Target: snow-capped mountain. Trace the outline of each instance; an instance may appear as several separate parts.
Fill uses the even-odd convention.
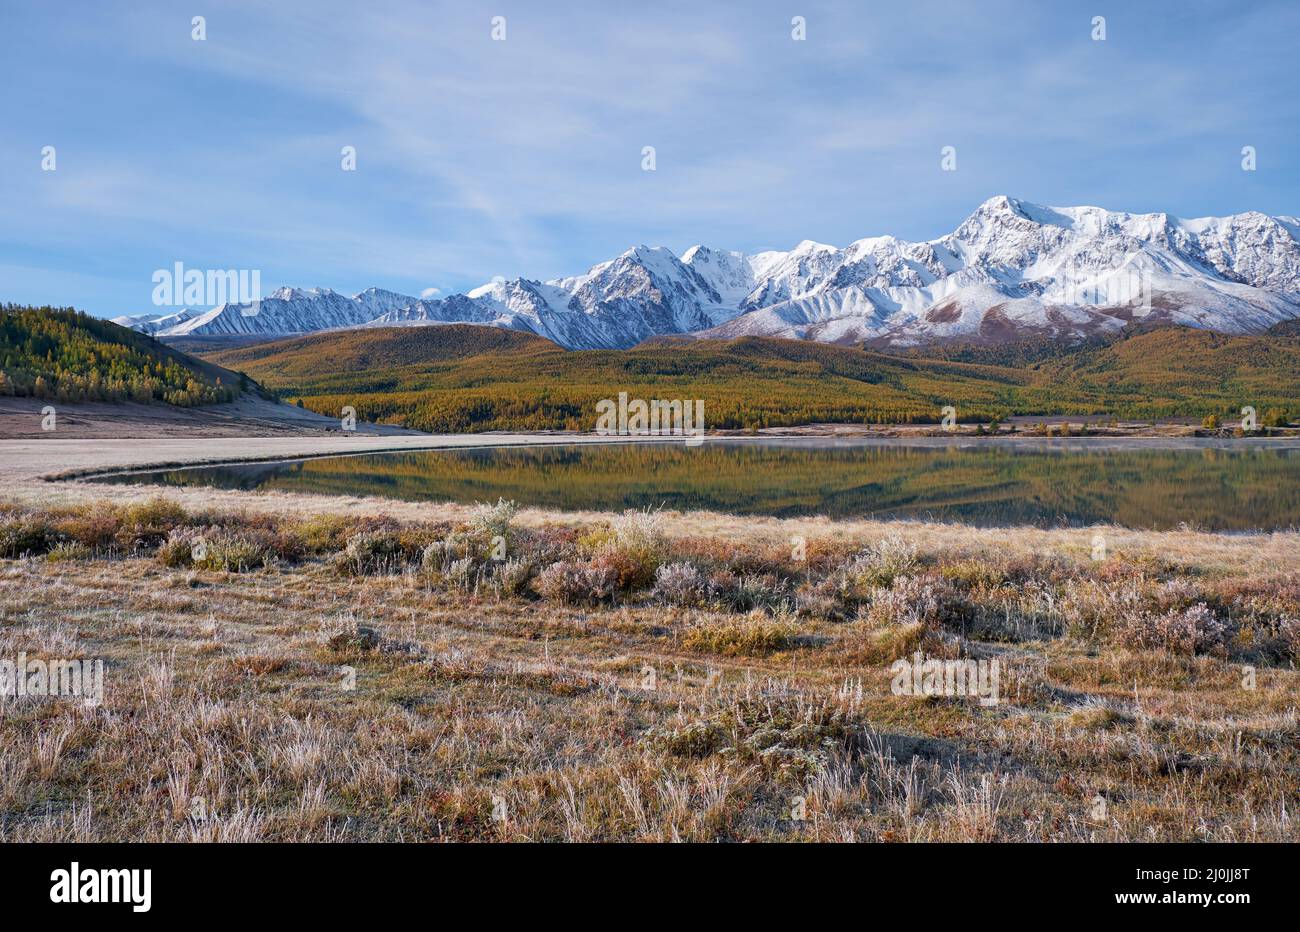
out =
[[[910,243],[886,236],[859,240],[841,250],[805,241],[789,253],[764,253],[752,258],[759,284],[741,304],[742,314],[705,334],[711,336],[762,334],[837,342],[869,341],[879,345],[909,345],[948,339],[1005,340],[1033,335],[1072,336],[1118,330],[1133,320],[1163,321],[1234,333],[1261,331],[1280,321],[1300,316],[1300,229],[1293,218],[1271,218],[1258,213],[1185,221],[1164,214],[1134,215],[1088,207],[1048,208],[999,196],[984,203],[952,233],[930,242]]]
[[[888,235],[862,239],[841,248],[805,240],[790,250],[747,255],[694,245],[679,257],[666,248],[638,246],[577,276],[550,281],[498,280],[464,294],[426,301],[372,287],[350,298],[326,289],[281,289],[259,302],[117,320],[158,336],[218,334],[293,334],[336,328],[474,323],[534,332],[569,348],[624,348],[663,333],[724,337],[753,334],[836,342],[907,345],[951,339],[998,341],[1036,335],[1068,337],[1119,330],[1132,321],[1169,322],[1232,333],[1259,332],[1280,321],[1300,317],[1300,220],[1252,213],[1184,221],[1166,214],[1133,215],[1092,207],[1050,208],[1001,196],[986,201],[950,234],[927,242],[907,242]]]
[[[111,322],[138,330],[151,335],[170,330],[177,327],[193,318],[195,313],[186,308],[174,313],[132,316],[121,316],[112,318]]]

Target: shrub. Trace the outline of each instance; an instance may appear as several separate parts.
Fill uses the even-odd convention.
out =
[[[944,578],[969,589],[995,589],[1007,581],[1007,576],[1002,568],[984,559],[965,559],[943,564],[938,573]]]
[[[443,574],[443,582],[447,587],[465,590],[476,588],[478,574],[475,561],[470,556],[449,562],[446,570]]]
[[[419,525],[398,527],[395,531],[398,546],[404,562],[422,563],[423,554],[430,544],[445,537],[451,529],[446,525],[439,526]]]
[[[349,537],[357,532],[356,521],[346,516],[326,513],[313,516],[294,525],[291,530],[309,553],[333,553],[343,549]]]
[[[503,598],[521,597],[528,592],[528,586],[534,575],[535,568],[528,559],[509,559],[495,566],[492,573],[491,584],[498,597]]]
[[[607,601],[611,601],[616,590],[616,580],[612,570],[607,566],[574,562],[560,562],[551,565],[541,572],[534,582],[535,589],[545,600],[562,604],[595,606]]]
[[[666,727],[649,729],[641,739],[649,747],[677,757],[702,758],[710,756],[725,745],[731,733],[723,722],[714,720],[688,722],[676,728]]]
[[[1294,617],[1283,617],[1278,619],[1275,628],[1277,638],[1280,642],[1283,654],[1291,661],[1300,660],[1300,618]]]
[[[871,625],[855,625],[847,631],[843,638],[842,648],[846,656],[856,663],[874,665],[886,665],[920,650],[931,656],[942,656],[945,646],[935,633],[920,622],[912,622],[879,627]]]
[[[291,526],[263,532],[251,532],[254,539],[258,540],[266,549],[269,556],[288,561],[296,562],[301,560],[306,555],[307,550],[303,540]]]
[[[662,552],[665,546],[662,515],[658,511],[629,509],[622,514],[614,518],[611,524],[614,545],[625,551],[644,554],[657,558]]]
[[[181,568],[193,565],[194,552],[195,546],[200,536],[196,530],[179,528],[173,530],[159,548],[157,552],[157,558],[162,565],[171,568]]]
[[[592,561],[592,565],[609,571],[618,590],[622,592],[631,592],[649,585],[653,579],[652,572],[656,572],[652,566],[648,566],[631,554],[618,550],[610,550],[600,554]]]
[[[488,553],[487,544],[481,545],[464,530],[449,529],[444,536],[427,544],[420,552],[420,563],[422,571],[432,574],[445,574],[455,561],[467,558],[478,559],[486,557]]]
[[[359,624],[354,617],[341,616],[324,629],[324,641],[327,647],[339,653],[352,653],[372,651],[381,645],[382,637],[376,629]]]
[[[1057,605],[1058,598],[1056,586],[1036,580],[1031,580],[1017,584],[1005,584],[992,587],[981,584],[969,588],[960,596],[964,600],[963,613],[970,616],[963,633],[972,637],[985,637],[1000,640],[1040,639],[1060,636],[1063,632],[1061,615]]]
[[[1066,582],[1058,606],[1067,632],[1070,636],[1084,640],[1104,638],[1111,629],[1123,624],[1124,620],[1141,614],[1146,610],[1147,604],[1143,581],[1139,579],[1105,581],[1083,578]]]
[[[1275,408],[1269,408],[1262,415],[1260,419],[1261,426],[1275,428],[1286,427],[1289,423],[1290,419],[1287,413],[1281,409]]]
[[[341,574],[358,576],[397,572],[405,562],[398,538],[392,532],[378,531],[358,533],[349,538],[343,551],[336,556],[334,565]]]
[[[164,542],[171,531],[188,521],[188,514],[181,506],[162,497],[157,497],[146,502],[126,507],[122,512],[120,524],[115,536],[115,543],[127,552],[152,551]]]
[[[666,549],[662,517],[658,512],[647,510],[628,510],[616,517],[611,524],[610,535],[596,545],[595,556],[617,574],[619,588],[626,591],[651,586]]]
[[[1225,653],[1228,625],[1217,617],[1203,602],[1182,610],[1172,609],[1162,615],[1148,614],[1132,614],[1124,619],[1117,632],[1117,640],[1121,645],[1131,648],[1165,650],[1175,654],[1190,655],[1197,653]]]
[[[1103,730],[1117,725],[1128,724],[1133,720],[1118,710],[1106,699],[1099,697],[1091,697],[1070,712],[1066,719],[1066,724],[1071,727],[1083,730]]]
[[[96,551],[106,551],[112,549],[118,540],[118,536],[122,529],[122,515],[120,510],[111,506],[96,504],[81,508],[57,520],[55,526],[60,536]]]
[[[270,555],[265,548],[249,538],[236,534],[224,533],[203,542],[201,547],[196,541],[191,553],[191,563],[195,568],[229,572],[244,572],[267,565]]]
[[[469,523],[470,531],[477,540],[486,547],[491,545],[493,538],[500,537],[508,541],[511,535],[511,523],[519,510],[515,502],[499,498],[495,506],[483,503],[476,506]]]
[[[187,528],[174,528],[158,548],[157,558],[163,565],[172,568],[194,567],[200,569],[230,572],[243,572],[266,566],[274,556],[268,548],[251,537],[210,527],[205,529]]]
[[[815,583],[805,584],[795,592],[795,612],[801,617],[830,619],[841,617],[843,608],[834,581],[825,579]]]
[[[788,606],[787,583],[771,574],[761,575],[750,574],[739,577],[730,577],[733,581],[731,585],[717,589],[717,596],[723,605],[736,612],[748,612],[756,609],[777,610]]]
[[[1196,585],[1189,580],[1180,578],[1176,578],[1161,584],[1151,594],[1151,600],[1154,604],[1155,610],[1163,612],[1180,611],[1187,609],[1198,603],[1205,603]]]
[[[841,708],[829,701],[813,702],[776,695],[759,694],[738,699],[703,718],[650,729],[641,740],[650,748],[676,756],[702,758],[718,753],[728,754],[747,764],[755,764],[803,787],[815,773],[825,774],[835,749],[857,742],[864,732]]]
[[[873,589],[890,586],[897,577],[913,573],[919,565],[916,547],[898,536],[889,536],[866,548],[847,563],[837,573],[841,591],[845,598],[853,600],[863,600]]]
[[[696,566],[687,562],[678,562],[660,566],[656,571],[654,593],[655,597],[668,604],[683,607],[699,607],[707,602],[710,592],[708,581]]]
[[[789,573],[792,558],[790,546],[770,545],[753,548],[728,548],[725,553],[725,568],[738,576],[753,575],[772,575],[783,577]],[[803,564],[803,569],[808,570],[810,561]]]
[[[549,527],[533,530],[516,530],[514,549],[516,553],[527,553],[535,566],[543,566],[551,563],[577,559],[581,549],[578,542],[578,533],[576,529],[567,527]]]
[[[130,526],[146,528],[163,528],[169,530],[185,524],[189,519],[188,513],[181,505],[162,496],[158,496],[145,502],[129,506],[125,510],[124,523]]]
[[[450,561],[448,559],[447,549],[444,541],[433,541],[424,548],[421,554],[420,562],[421,570],[427,573],[441,573]]]
[[[25,556],[34,556],[46,553],[58,540],[57,532],[45,521],[35,517],[25,516],[0,523],[0,557],[13,559]]]
[[[909,576],[896,577],[891,587],[875,589],[864,617],[872,627],[919,624],[929,628],[961,624],[969,619],[969,606],[952,585],[944,579]]]

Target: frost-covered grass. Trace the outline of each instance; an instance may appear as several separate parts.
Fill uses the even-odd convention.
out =
[[[1091,560],[1089,532],[984,532],[905,524],[778,522],[648,513],[537,518],[504,504],[399,517],[181,508],[163,499],[130,506],[0,507],[0,658],[104,658],[106,703],[96,710],[69,699],[0,699],[0,837],[4,840],[363,840],[441,838],[484,840],[1280,840],[1292,838],[1300,790],[1299,580],[1295,536],[1111,533],[1107,560]],[[992,707],[964,697],[894,695],[891,663],[916,655],[1000,661],[1001,701]],[[788,542],[794,527],[807,539],[799,560]],[[806,820],[790,819],[793,798],[806,799]],[[506,820],[493,819],[493,796],[505,800]],[[489,546],[496,536],[508,541],[503,560]]]

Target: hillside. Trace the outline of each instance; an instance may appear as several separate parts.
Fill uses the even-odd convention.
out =
[[[207,352],[205,358],[221,361],[224,366],[241,367],[255,362],[260,370],[288,379],[310,379],[321,373],[321,359],[327,358],[335,372],[355,372],[418,366],[436,362],[449,362],[486,354],[521,355],[531,352],[561,352],[551,341],[533,335],[495,328],[454,325],[442,327],[405,328],[397,335],[389,328],[324,333]]]
[[[212,362],[241,369],[282,395],[326,415],[349,404],[360,417],[436,432],[512,429],[592,429],[597,401],[627,391],[632,398],[703,398],[709,427],[737,429],[817,423],[921,423],[937,421],[943,405],[956,405],[963,420],[1020,415],[1115,415],[1121,417],[1199,417],[1213,413],[1228,417],[1248,403],[1260,410],[1293,407],[1296,373],[1300,372],[1300,340],[1283,337],[1231,337],[1174,327],[1135,334],[1103,345],[1091,343],[1056,356],[1026,353],[1037,361],[1013,365],[894,355],[847,347],[763,337],[648,344],[624,351],[596,350],[568,351],[535,337],[492,328],[454,325],[328,333],[211,354]]]
[[[1262,416],[1269,407],[1297,413],[1296,391],[1300,386],[1300,340],[1294,337],[1230,336],[1199,330],[1168,328],[1146,332],[1102,346],[1088,346],[1066,356],[1054,358],[1035,367],[1041,379],[1056,386],[1069,386],[1076,394],[1094,399],[1098,403],[1119,407],[1146,403],[1172,415],[1201,412],[1187,410],[1189,406],[1205,409],[1205,413],[1239,414],[1241,405],[1253,404]],[[1227,412],[1211,410],[1214,399],[1236,408]]]
[[[233,401],[244,390],[254,387],[244,376],[176,351],[139,332],[66,308],[30,307],[8,304],[0,308],[0,395],[73,402],[159,402],[186,407]]]

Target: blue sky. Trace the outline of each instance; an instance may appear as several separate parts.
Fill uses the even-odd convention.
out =
[[[1300,5],[1294,2],[883,2],[457,2],[202,2],[187,4],[138,2],[4,3],[0,22],[0,300],[74,305],[103,316],[150,312],[153,270],[172,267],[261,269],[264,292],[286,283],[355,292],[372,284],[409,293],[464,290],[499,275],[547,278],[579,272],[640,242],[683,249],[696,242],[745,251],[790,247],[804,238],[837,244],[880,233],[925,240],[949,231],[987,197],[1003,193],[1041,203],[1197,216],[1245,211],[1300,215],[1300,86],[1295,65]],[[942,147],[957,147],[957,171],[940,171]],[[1258,171],[1240,170],[1244,145],[1257,148]],[[191,15],[206,17],[207,41],[191,39]],[[357,171],[342,172],[340,149],[356,147]],[[42,147],[56,147],[57,171],[41,171]],[[655,146],[657,171],[642,171],[642,147]],[[491,17],[505,16],[506,41],[491,38]],[[794,15],[806,19],[806,41],[790,38]],[[1091,39],[1097,15],[1106,17],[1106,41]]]

